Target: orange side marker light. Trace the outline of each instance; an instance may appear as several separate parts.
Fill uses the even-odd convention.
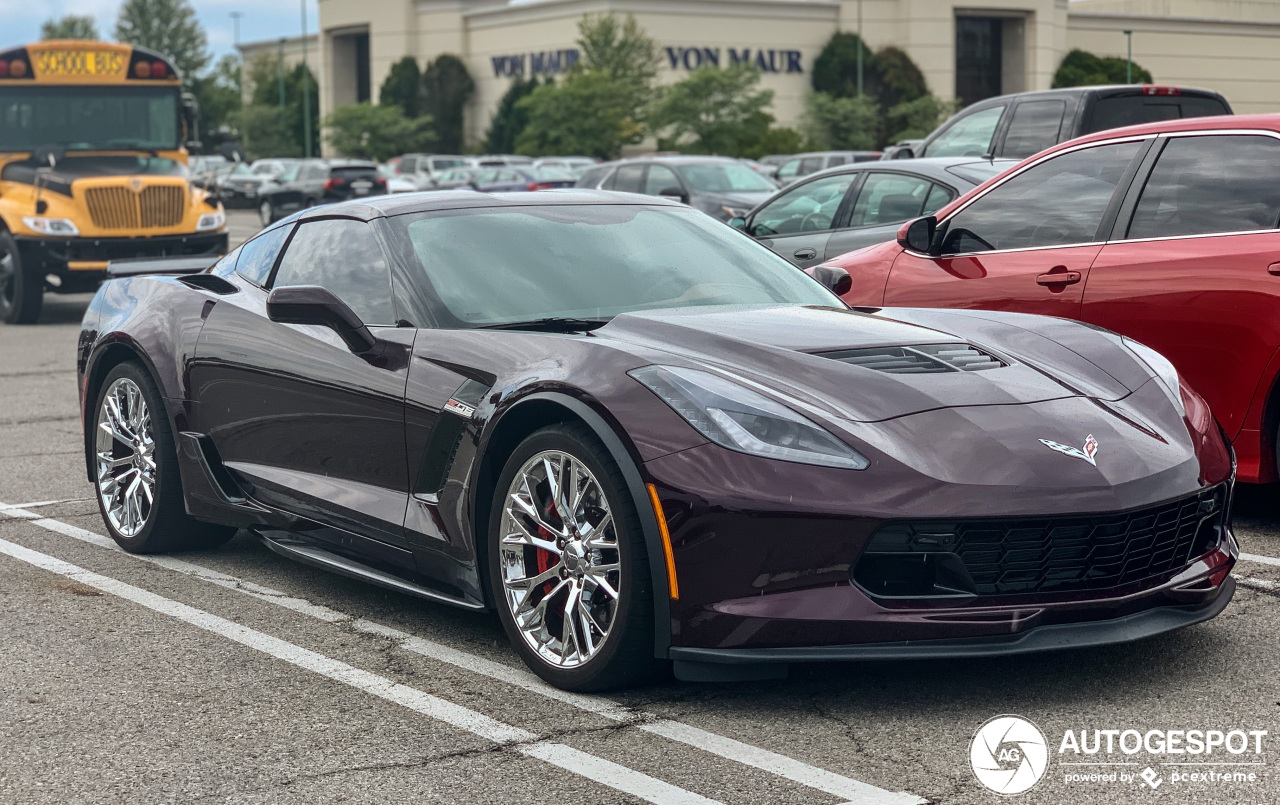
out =
[[[679,600],[678,582],[671,540],[667,522],[656,488],[653,484],[646,484],[647,489],[657,521],[664,552],[668,577],[669,595],[672,600]]]

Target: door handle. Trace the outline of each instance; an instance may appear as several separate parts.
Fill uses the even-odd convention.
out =
[[[1037,276],[1036,283],[1042,286],[1067,285],[1077,283],[1081,281],[1081,272],[1077,271],[1067,271],[1064,266],[1057,266],[1049,272]]]
[[[816,248],[807,247],[796,250],[793,254],[796,259],[811,259],[817,256]]]
[[[1269,264],[1268,269],[1268,274],[1280,276],[1280,262]]]

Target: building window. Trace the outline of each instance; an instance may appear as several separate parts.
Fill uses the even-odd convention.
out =
[[[331,33],[332,51],[332,85],[334,106],[363,102],[371,100],[370,61],[370,38],[367,30],[347,30]]]
[[[991,97],[1002,94],[1003,52],[1002,36],[1004,19],[998,18],[959,16],[956,20],[956,96],[966,105]]]

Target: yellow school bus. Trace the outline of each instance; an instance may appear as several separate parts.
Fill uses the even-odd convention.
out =
[[[186,141],[194,135],[194,111],[183,101],[181,76],[168,58],[140,47],[89,41],[47,41],[0,51],[0,318],[13,323],[34,322],[39,316],[45,290],[68,293],[93,290],[104,276],[108,260],[130,257],[218,254],[226,252],[226,216],[219,200],[189,182]]]

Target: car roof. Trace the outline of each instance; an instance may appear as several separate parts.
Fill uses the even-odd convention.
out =
[[[293,220],[307,220],[338,215],[366,220],[415,213],[467,209],[511,207],[538,207],[609,204],[655,206],[688,209],[682,203],[657,197],[608,191],[568,188],[536,192],[484,193],[466,189],[382,195],[355,201],[339,202],[309,209]]]
[[[1005,103],[1017,99],[1025,99],[1118,94],[1143,94],[1145,87],[1155,87],[1176,89],[1179,94],[1186,94],[1222,98],[1221,94],[1215,90],[1169,84],[1117,84],[1115,85],[1097,85],[1026,91],[991,97],[976,102],[965,108],[967,110]]]
[[[962,157],[930,157],[907,160],[873,161],[841,165],[814,172],[801,177],[801,182],[806,183],[816,178],[854,172],[870,171],[912,173],[954,185],[956,180],[965,178],[948,169],[969,165],[994,165],[1002,170],[1018,165],[1021,160],[1003,159],[988,160],[970,156]]]
[[[1254,130],[1280,132],[1280,113],[1237,115],[1223,115],[1187,118],[1147,123],[1107,130],[1083,136],[1058,145],[1052,150],[1056,150],[1064,146],[1128,136],[1135,136],[1188,131],[1198,131],[1220,129]]]

